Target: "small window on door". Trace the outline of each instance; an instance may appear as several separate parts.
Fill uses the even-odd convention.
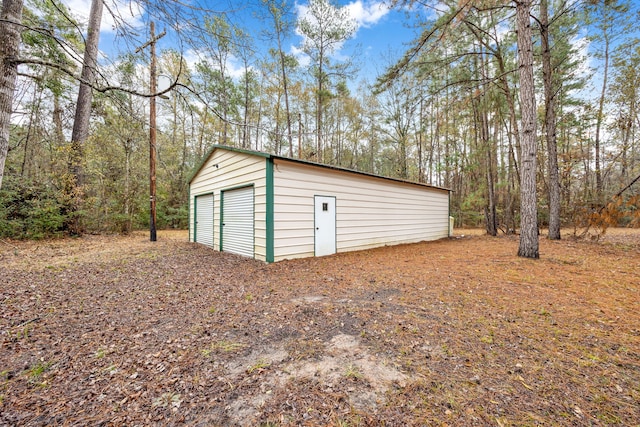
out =
[[[328,211],[328,203],[322,203],[322,210],[324,211]]]

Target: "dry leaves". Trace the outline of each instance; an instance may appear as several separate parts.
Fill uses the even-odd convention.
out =
[[[631,230],[609,230],[601,242],[541,240],[541,260],[518,259],[516,237],[491,238],[461,230],[453,239],[267,265],[186,242],[186,232],[160,232],[158,243],[149,243],[144,234],[122,237],[88,236],[83,238],[42,242],[0,242],[0,425],[326,425],[634,425],[639,422],[640,392],[640,232]]]

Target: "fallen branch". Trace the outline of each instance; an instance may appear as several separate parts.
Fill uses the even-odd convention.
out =
[[[25,326],[31,323],[39,321],[43,318],[40,317],[36,317],[36,318],[31,319],[24,322],[14,327],[20,328]]]
[[[640,174],[632,180],[623,188],[610,198],[607,202],[602,204],[594,214],[593,213],[587,222],[585,230],[577,237],[580,238],[584,238],[589,231],[592,226],[595,226],[599,224],[594,223],[594,217],[600,217],[608,206],[618,198],[622,196],[622,194],[630,188],[637,182],[640,180]],[[602,231],[598,235],[598,239],[600,234],[604,234],[606,231],[606,224],[605,224]]]

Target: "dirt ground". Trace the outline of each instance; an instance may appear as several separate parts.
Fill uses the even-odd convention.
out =
[[[164,425],[225,426],[333,425],[338,426],[423,426],[640,425],[640,230],[615,229],[598,242],[541,239],[541,260],[516,258],[517,236],[490,238],[478,231],[458,230],[454,238],[268,265],[187,242],[186,232],[159,232],[159,242],[149,243],[146,232],[127,237],[96,236],[40,242],[0,241],[0,425],[139,426]]]

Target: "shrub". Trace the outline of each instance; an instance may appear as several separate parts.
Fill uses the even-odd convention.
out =
[[[0,236],[19,239],[29,238],[38,239],[57,236],[63,232],[66,217],[63,206],[57,198],[55,190],[46,184],[5,175],[3,182],[3,187],[0,191]]]

